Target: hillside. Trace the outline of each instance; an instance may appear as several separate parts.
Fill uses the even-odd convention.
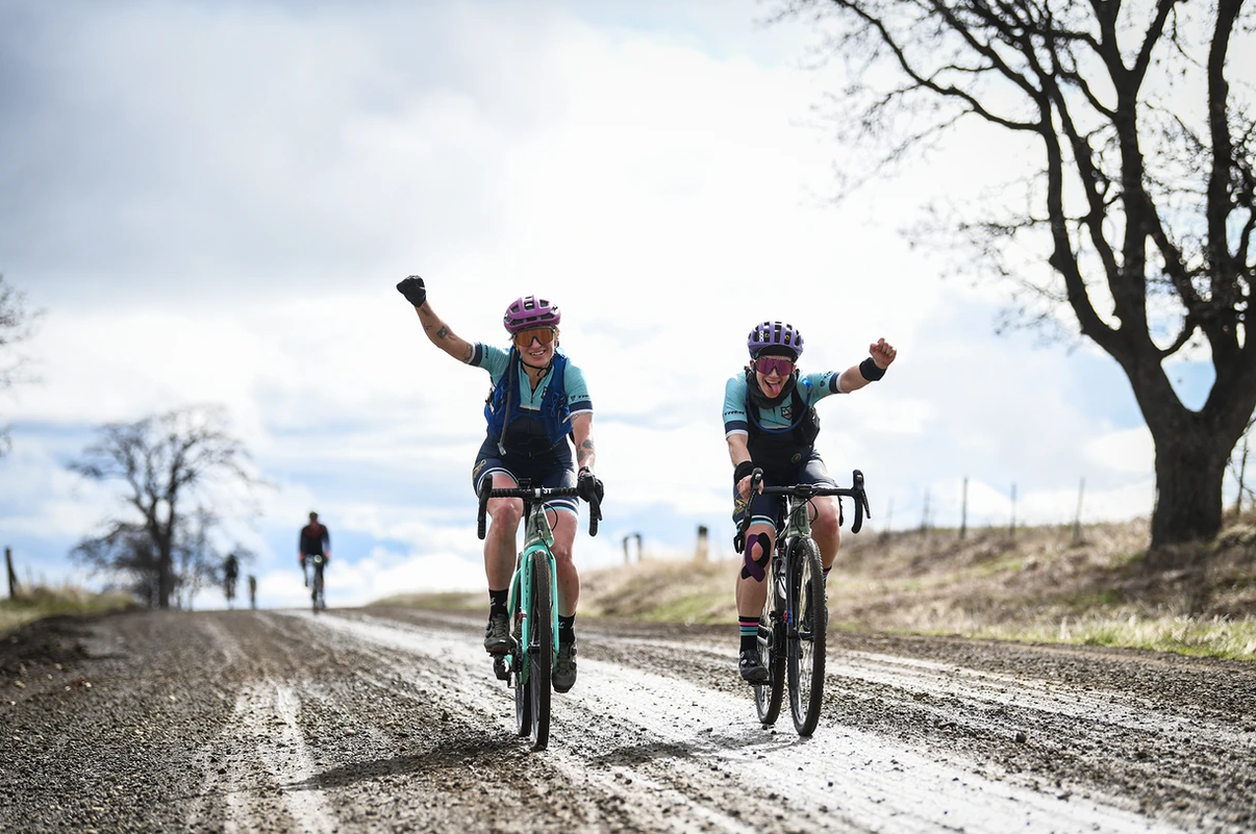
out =
[[[970,529],[962,539],[956,530],[854,535],[847,533],[830,581],[831,627],[846,630],[928,634],[1140,647],[1179,652],[1256,659],[1256,516],[1233,520],[1215,544],[1163,551],[1147,560],[1147,520],[1086,525],[1075,539],[1072,526],[1019,528],[1012,537],[1007,529]],[[647,558],[636,564],[582,573],[581,615],[663,622],[736,624],[732,593],[737,562],[655,561]],[[387,603],[475,609],[483,607],[483,594],[393,597]]]

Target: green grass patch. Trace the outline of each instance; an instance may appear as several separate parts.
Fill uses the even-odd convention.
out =
[[[128,595],[115,592],[97,593],[74,587],[51,588],[43,586],[36,586],[13,598],[0,599],[0,633],[6,633],[28,622],[55,615],[87,615],[134,609],[139,605]]]

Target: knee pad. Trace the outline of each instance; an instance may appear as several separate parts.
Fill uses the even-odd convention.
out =
[[[766,533],[760,533],[755,537],[749,540],[744,552],[744,566],[741,572],[741,579],[752,578],[758,582],[763,582],[766,575],[766,568],[770,559],[770,539]],[[752,554],[756,542],[761,555],[759,559],[754,559]]]

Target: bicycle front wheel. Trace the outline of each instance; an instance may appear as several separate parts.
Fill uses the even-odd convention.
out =
[[[549,561],[537,553],[532,560],[532,597],[529,612],[532,639],[529,647],[528,672],[528,683],[531,706],[531,735],[533,742],[533,750],[543,750],[547,748],[549,738],[551,703],[551,675],[554,661],[553,606]]]
[[[792,716],[797,731],[804,736],[812,734],[818,723],[823,697],[827,616],[824,579],[819,551],[813,540],[803,537],[790,543],[789,566],[789,579],[792,620],[787,637],[787,660]]]
[[[779,716],[783,698],[785,660],[783,635],[784,629],[781,613],[784,609],[783,600],[778,605],[774,572],[770,570],[766,583],[769,590],[758,628],[758,644],[761,660],[770,673],[767,683],[752,686],[758,717],[764,726],[773,725]]]

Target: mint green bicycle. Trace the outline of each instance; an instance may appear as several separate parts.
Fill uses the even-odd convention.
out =
[[[479,491],[477,534],[482,541],[486,536],[487,502],[491,498],[523,498],[525,526],[524,546],[518,554],[509,594],[509,617],[512,624],[512,649],[493,660],[496,677],[515,687],[516,731],[519,736],[530,736],[533,750],[546,750],[550,734],[551,678],[558,651],[558,620],[556,562],[552,553],[553,533],[544,508],[546,498],[579,495],[575,487],[532,487],[525,478],[517,487],[493,489],[487,479]],[[595,536],[601,515],[599,502],[590,502],[589,535]]]

